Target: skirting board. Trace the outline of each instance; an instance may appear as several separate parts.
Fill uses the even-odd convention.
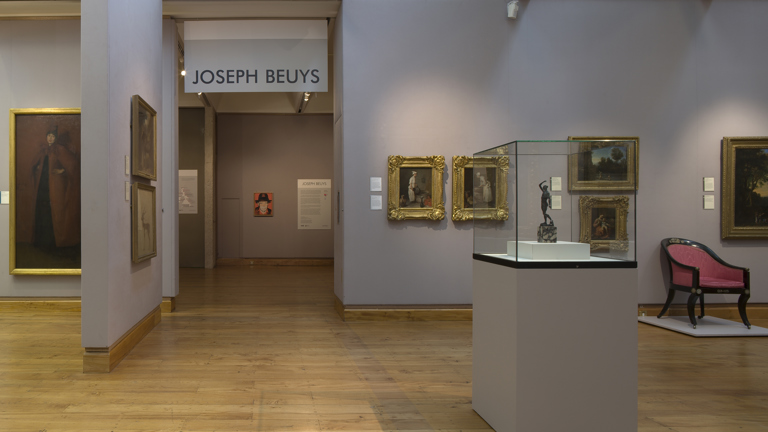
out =
[[[216,261],[216,266],[333,266],[333,258],[277,258],[269,259],[247,258],[221,258]]]
[[[731,320],[741,321],[736,304],[709,304],[705,302],[705,315]],[[768,304],[760,303],[751,304],[747,302],[747,314],[749,319],[768,319]],[[661,311],[663,304],[657,305],[642,305],[638,306],[638,316],[642,316],[644,311],[646,316],[657,316]],[[672,304],[665,315],[672,316],[687,316],[687,305],[683,304]],[[696,309],[696,315],[700,315],[700,306],[697,302]]]
[[[161,305],[161,312],[164,313],[170,313],[175,311],[176,309],[176,298],[174,297],[163,297],[163,299]]]
[[[395,321],[472,321],[472,305],[419,305],[395,306],[389,305],[373,306],[369,305],[361,306],[345,306],[336,296],[335,301],[335,309],[344,322]]]
[[[129,353],[161,320],[161,307],[158,305],[153,311],[135,325],[118,340],[109,347],[86,347],[83,356],[83,373],[110,373]]]
[[[0,312],[18,312],[41,311],[81,312],[81,297],[4,297],[0,299]]]

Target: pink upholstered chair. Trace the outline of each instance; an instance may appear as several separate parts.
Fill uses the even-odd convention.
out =
[[[687,309],[690,321],[695,329],[697,324],[695,313],[695,302],[700,299],[701,311],[700,319],[704,317],[704,294],[714,293],[725,294],[740,294],[738,301],[738,308],[742,321],[747,327],[751,328],[746,312],[746,305],[750,295],[750,276],[749,269],[728,264],[719,257],[709,247],[697,242],[680,238],[667,238],[660,242],[668,260],[670,269],[670,288],[666,302],[658,318],[662,317],[667,311],[677,290],[690,293],[687,304]]]

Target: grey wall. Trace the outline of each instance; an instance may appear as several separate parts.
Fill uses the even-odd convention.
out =
[[[203,268],[205,264],[204,225],[204,168],[205,164],[204,151],[204,138],[205,112],[203,108],[181,108],[179,112],[179,170],[197,170],[198,176],[197,186],[198,190],[198,214],[179,214],[179,266]]]
[[[0,190],[6,191],[10,190],[9,166],[9,108],[59,108],[80,107],[80,20],[35,20],[31,21],[0,21],[0,93],[0,163]],[[81,277],[77,276],[9,276],[9,205],[0,205],[0,296],[19,296],[23,297],[42,296],[50,297],[67,296],[80,296]]]
[[[702,210],[702,176],[718,178],[717,199],[719,208],[721,139],[725,136],[768,136],[768,58],[765,54],[768,30],[761,22],[768,13],[768,3],[749,1],[611,1],[553,0],[521,1],[518,20],[506,19],[506,0],[390,0],[345,0],[340,16],[338,56],[343,58],[343,80],[337,81],[343,100],[344,232],[344,252],[343,287],[336,288],[345,304],[471,303],[471,265],[472,237],[469,224],[444,221],[387,222],[384,212],[369,211],[368,177],[385,176],[387,155],[465,155],[515,139],[564,139],[571,135],[640,136],[640,187],[638,198],[639,303],[664,303],[665,291],[659,240],[675,235],[699,240],[713,247],[724,259],[752,268],[752,281],[768,280],[768,268],[764,264],[768,240],[720,241],[720,212]],[[754,290],[751,302],[768,302],[768,291]],[[451,177],[445,176],[446,205],[450,205]],[[708,302],[734,302],[732,297],[711,295]]]
[[[178,141],[178,106],[177,83],[180,79],[177,24],[175,20],[163,19],[162,35],[163,39],[162,58],[162,92],[163,96],[162,131],[162,171],[168,174],[163,183],[162,220],[164,229],[162,238],[163,246],[163,270],[162,291],[163,297],[175,297],[179,291],[179,253],[178,176],[172,174],[178,172],[178,156],[179,152]]]
[[[297,179],[333,179],[333,117],[329,115],[285,115],[219,114],[218,119],[217,188],[218,194],[218,236],[219,258],[333,258],[333,230],[297,230],[298,194]],[[254,196],[256,192],[274,192],[274,217],[253,217]]]

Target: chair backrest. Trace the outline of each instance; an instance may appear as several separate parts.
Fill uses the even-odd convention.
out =
[[[711,249],[700,243],[683,239],[666,239],[661,243],[668,255],[681,264],[699,268],[701,277],[706,277],[738,281],[743,281],[743,271],[728,267],[721,263],[722,261]],[[673,266],[673,272],[676,270],[677,266]]]

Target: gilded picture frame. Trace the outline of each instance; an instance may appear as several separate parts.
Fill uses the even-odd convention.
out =
[[[722,143],[722,166],[721,233],[722,239],[753,239],[768,238],[768,137],[724,137]]]
[[[638,190],[639,184],[638,178],[639,168],[639,137],[625,136],[569,136],[567,140],[578,141],[589,141],[579,144],[579,153],[569,155],[568,174],[568,183],[569,191],[599,190],[609,191],[614,190]],[[595,159],[600,158],[595,164]]]
[[[132,115],[131,119],[132,141],[131,153],[132,159],[131,175],[142,177],[151,180],[157,180],[157,120],[156,111],[145,101],[138,95],[132,95]]]
[[[590,251],[611,250],[628,251],[627,219],[629,207],[629,197],[624,195],[616,196],[581,196],[579,200],[580,216],[580,243],[590,243]]]
[[[427,220],[442,220],[445,216],[445,206],[443,196],[443,182],[445,166],[444,156],[429,156],[409,157],[397,155],[393,155],[388,157],[388,200],[387,219],[392,220],[422,219]]]
[[[452,174],[453,178],[452,187],[452,212],[451,217],[453,221],[466,221],[476,219],[483,219],[504,221],[508,219],[509,213],[507,198],[507,179],[509,168],[509,156],[474,157],[469,156],[452,156]]]
[[[131,204],[132,216],[132,262],[137,263],[153,258],[157,255],[156,203],[156,188],[150,185],[136,182],[132,186],[132,200]]]
[[[9,205],[9,273],[13,275],[81,275],[81,240],[80,171],[81,125],[80,108],[30,108],[9,110],[9,172],[10,176]]]

